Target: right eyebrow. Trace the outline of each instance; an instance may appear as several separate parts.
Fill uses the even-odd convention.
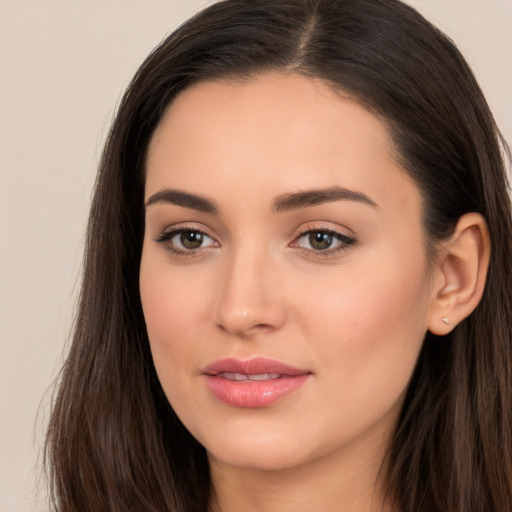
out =
[[[218,214],[218,209],[216,204],[212,199],[178,190],[170,189],[164,189],[149,197],[145,205],[146,208],[154,204],[163,203],[173,204],[182,207],[194,209],[203,212],[213,214]]]

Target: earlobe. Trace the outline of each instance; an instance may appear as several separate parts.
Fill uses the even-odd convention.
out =
[[[462,216],[459,220],[453,234],[448,240],[443,242],[438,251],[438,259],[436,263],[435,274],[428,320],[428,330],[434,334],[444,335],[450,332],[458,323],[471,314],[478,304],[482,296],[486,279],[490,253],[490,240],[486,222],[479,213],[469,213]]]

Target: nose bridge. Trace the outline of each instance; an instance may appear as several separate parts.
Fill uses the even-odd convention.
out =
[[[239,336],[246,336],[257,331],[271,331],[281,327],[285,319],[285,312],[284,305],[279,298],[275,267],[272,263],[272,256],[269,250],[256,244],[247,243],[232,249],[230,255],[226,259],[220,279],[221,283],[216,308],[216,322],[224,330]]]

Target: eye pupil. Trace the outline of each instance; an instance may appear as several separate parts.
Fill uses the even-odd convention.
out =
[[[180,241],[183,246],[188,249],[196,249],[202,246],[203,241],[203,237],[202,233],[193,231],[183,231],[180,235]]]
[[[309,234],[309,241],[312,248],[318,250],[324,250],[329,248],[332,244],[333,240],[333,236],[328,233],[316,231]]]

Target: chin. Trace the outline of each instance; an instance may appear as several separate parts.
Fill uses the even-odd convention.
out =
[[[223,447],[217,451],[208,451],[208,457],[211,463],[217,463],[251,471],[284,471],[298,466],[304,462],[303,458],[294,450],[290,448],[270,446],[264,448],[256,446],[246,446],[240,446],[236,445],[228,447]]]
[[[309,443],[287,431],[281,434],[274,432],[269,433],[263,431],[257,432],[246,429],[238,433],[232,431],[212,439],[199,439],[207,451],[210,462],[249,470],[270,471],[280,471],[293,468],[318,457],[313,447],[308,446]]]

